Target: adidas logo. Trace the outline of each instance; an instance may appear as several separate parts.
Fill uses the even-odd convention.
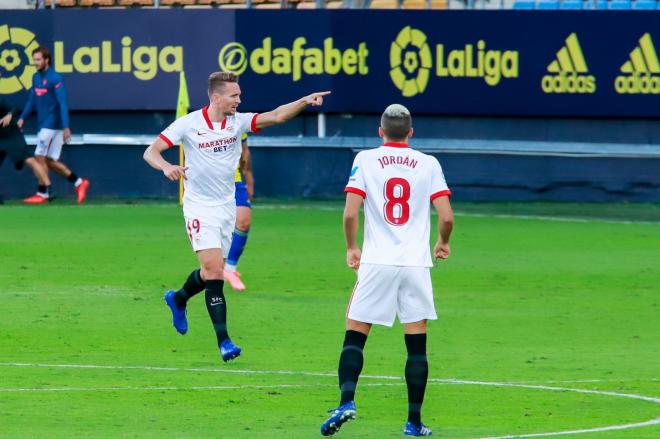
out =
[[[656,51],[649,33],[645,33],[639,40],[639,45],[630,52],[629,59],[621,66],[620,70],[624,75],[617,76],[614,83],[616,92],[620,94],[660,94],[660,65]]]
[[[571,33],[565,40],[566,45],[558,51],[555,59],[548,65],[547,70],[549,74],[543,76],[541,85],[544,93],[595,93],[596,89],[596,78],[592,75],[588,75],[589,71],[581,48],[576,33]]]

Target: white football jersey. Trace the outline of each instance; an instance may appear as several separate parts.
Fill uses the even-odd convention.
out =
[[[430,234],[430,213],[431,201],[442,196],[451,196],[440,165],[436,158],[412,149],[405,144],[389,142],[378,148],[362,151],[356,155],[345,192],[357,193],[364,198],[364,241],[362,251],[361,263],[406,266],[432,267],[432,260],[429,246]]]
[[[256,123],[258,113],[236,113],[217,123],[211,122],[206,106],[202,109],[185,115],[176,120],[159,135],[171,147],[182,142],[184,146],[185,164],[188,168],[184,182],[184,202],[189,201],[197,204],[210,206],[235,203],[235,172],[242,152],[241,137],[244,132],[257,132]]]

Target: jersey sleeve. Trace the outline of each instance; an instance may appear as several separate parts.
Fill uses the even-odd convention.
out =
[[[159,136],[169,147],[173,147],[174,145],[180,143],[185,133],[186,129],[188,125],[188,116],[183,116],[170,124]]]
[[[261,130],[256,127],[256,123],[258,116],[259,118],[259,113],[236,113],[236,117],[238,122],[241,133],[249,133],[247,132],[255,133],[259,133]]]
[[[435,157],[431,157],[431,175],[430,200],[431,202],[437,198],[444,196],[451,197],[451,192],[447,185],[441,166],[437,159]]]
[[[349,178],[346,186],[344,192],[349,193],[354,193],[361,196],[362,198],[366,198],[366,188],[364,176],[364,172],[365,170],[362,165],[361,155],[362,154],[358,153],[354,160],[353,165],[351,169]]]
[[[59,103],[60,108],[60,112],[62,123],[63,128],[69,128],[69,113],[67,96],[63,78],[61,75],[57,74],[54,78],[56,82],[53,87],[55,92],[56,98]]]

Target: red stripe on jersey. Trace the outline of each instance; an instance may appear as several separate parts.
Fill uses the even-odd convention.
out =
[[[436,199],[443,196],[451,197],[451,195],[452,195],[450,190],[445,190],[434,193],[430,196],[430,200],[431,202]]]
[[[348,316],[355,292],[359,283],[359,281],[357,281],[353,289],[352,293],[350,297],[349,302],[347,307],[346,316],[348,319]]]
[[[213,130],[213,126],[208,114],[208,106],[204,106],[202,110],[202,114],[204,118],[209,129]]]
[[[385,142],[383,145],[383,146],[401,148],[409,148],[409,146],[407,143],[389,142]]]
[[[169,147],[173,147],[173,142],[169,141],[171,140],[165,136],[165,135],[161,133],[159,136],[159,138],[163,140],[168,146]]]
[[[227,120],[226,117],[224,117],[221,123],[221,130],[224,130],[226,127]]]
[[[351,187],[346,187],[344,191],[344,192],[349,193],[353,193],[359,195],[363,198],[366,199],[366,193],[363,191],[357,188]]]
[[[256,124],[259,113],[258,113],[254,115],[251,122],[251,131],[256,134],[260,132],[262,130],[258,128],[257,128]]]

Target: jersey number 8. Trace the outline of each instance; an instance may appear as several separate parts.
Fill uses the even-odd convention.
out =
[[[408,222],[410,215],[410,207],[408,203],[411,194],[409,181],[398,177],[387,180],[384,186],[384,197],[386,201],[383,208],[385,220],[390,224],[396,226],[404,225]]]

